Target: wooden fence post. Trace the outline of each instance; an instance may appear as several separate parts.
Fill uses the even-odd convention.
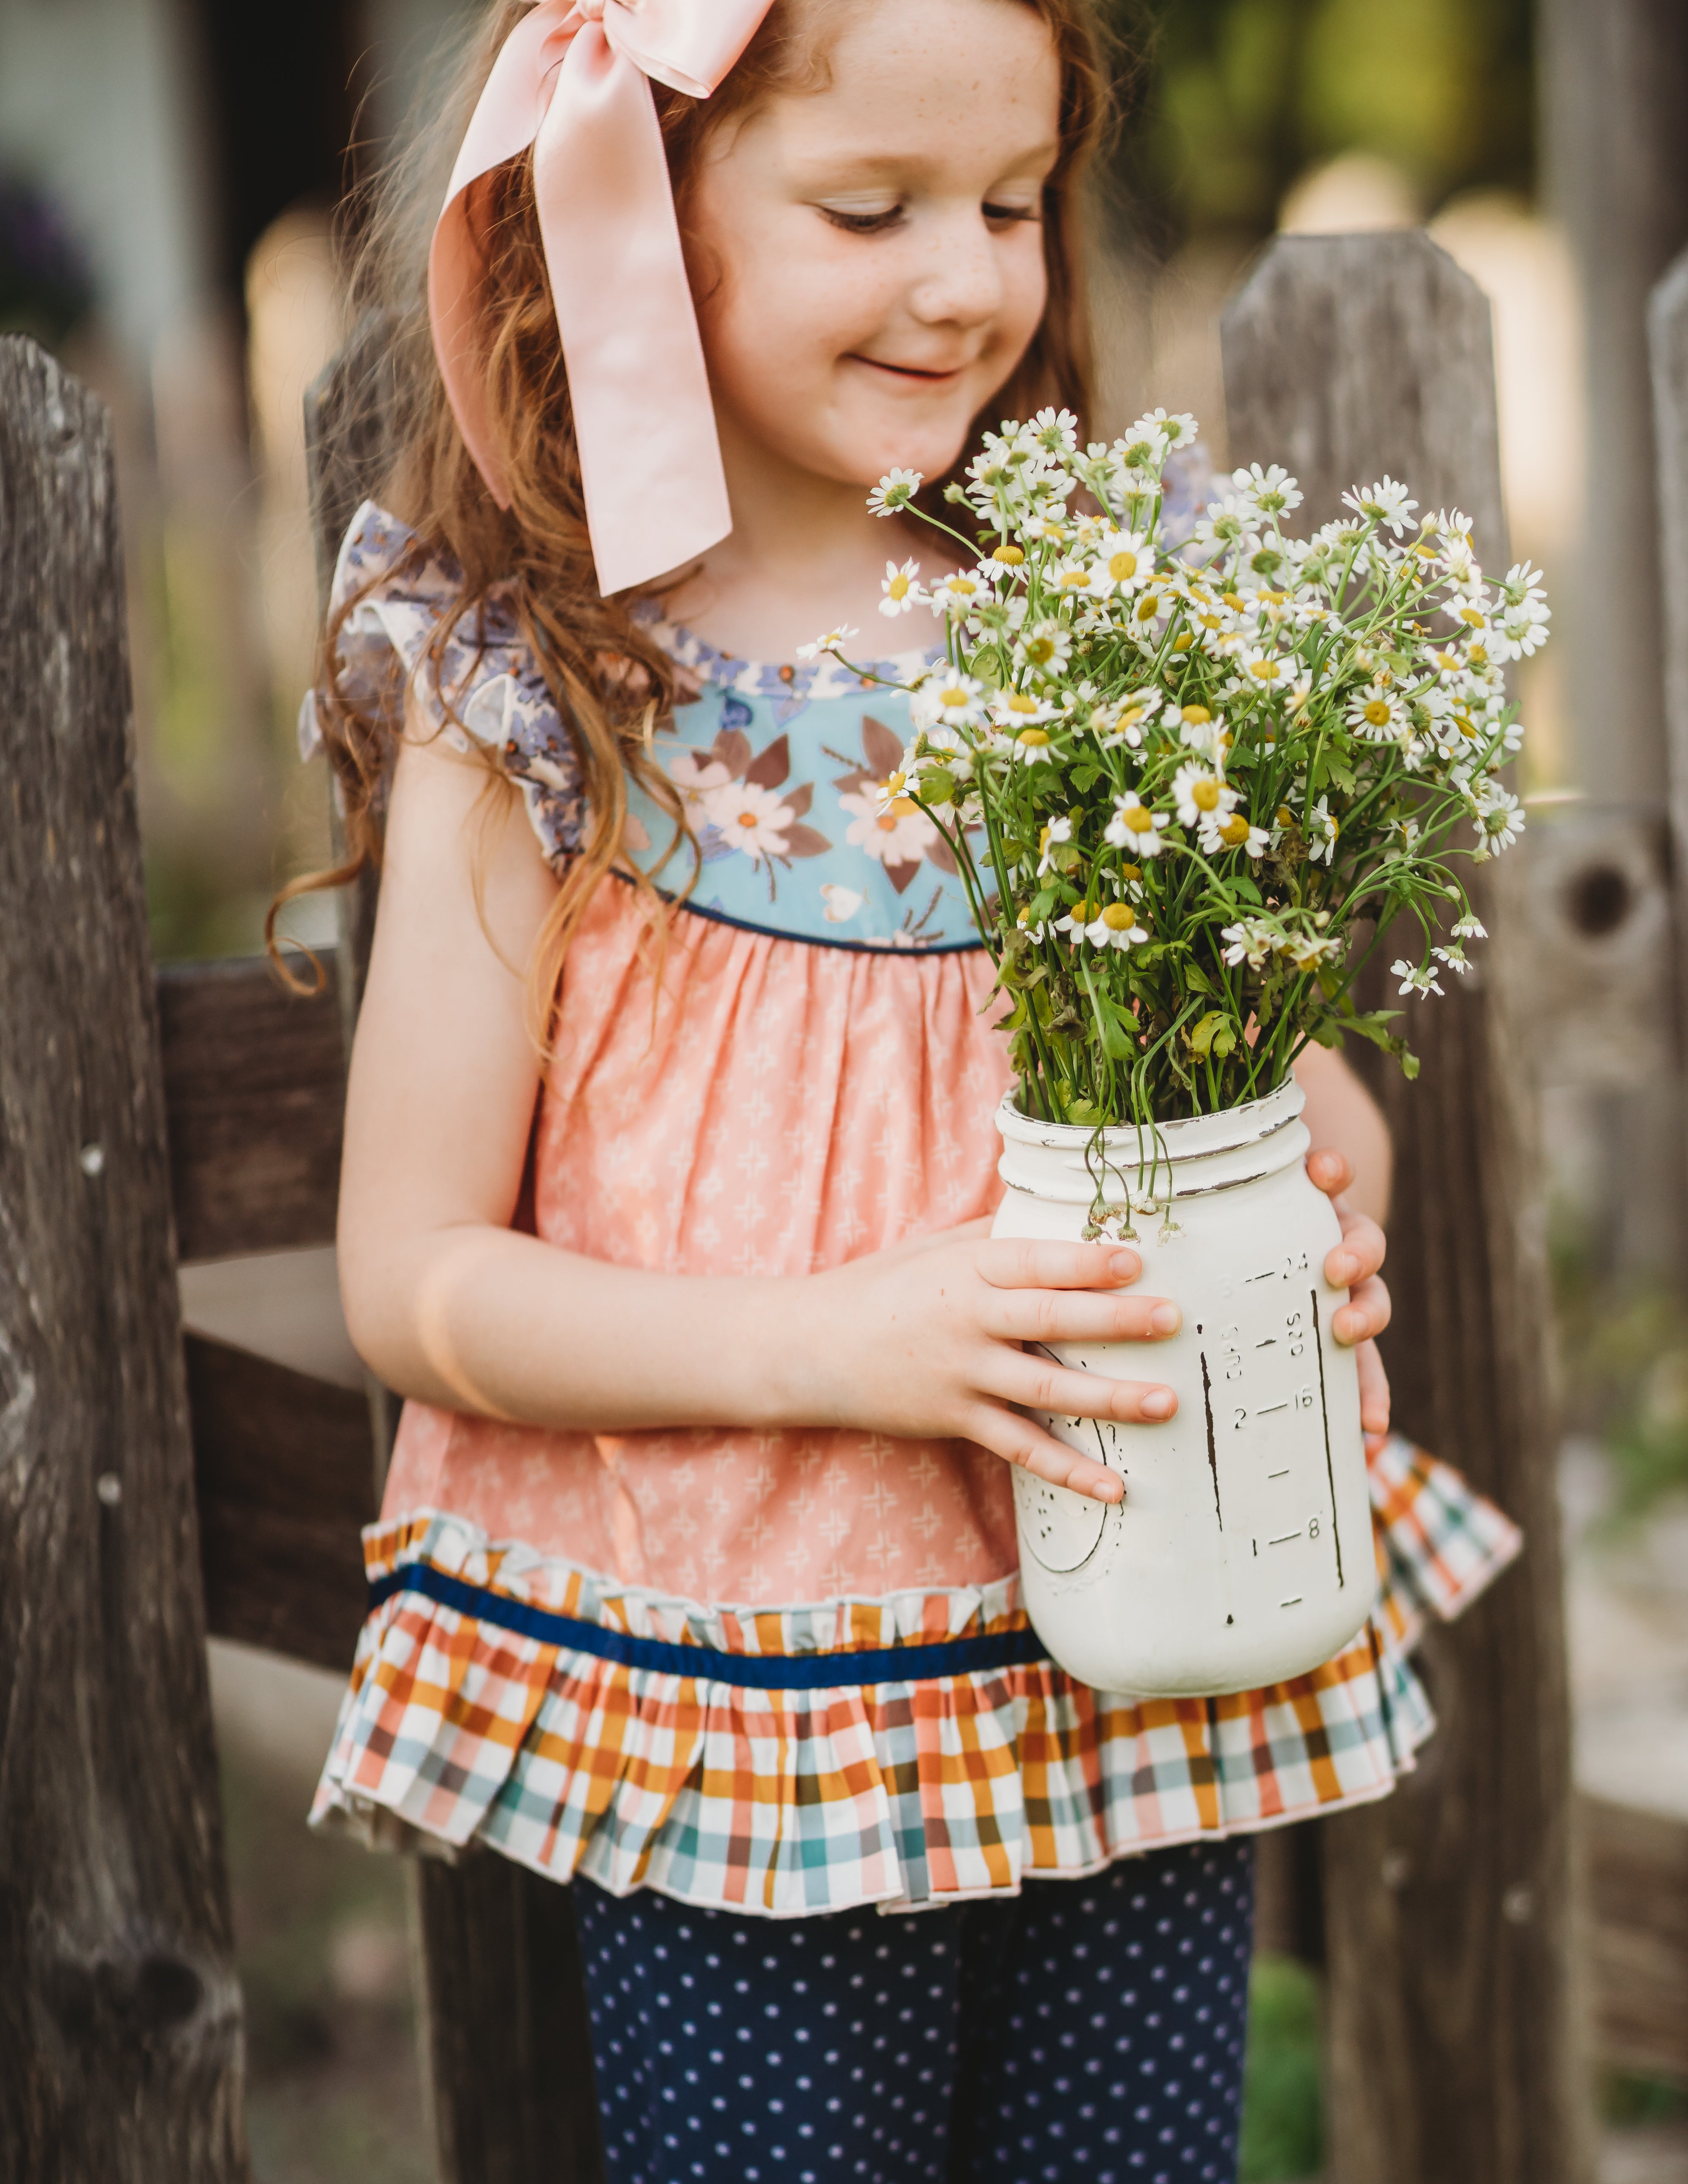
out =
[[[421,1988],[421,2047],[441,2184],[598,2184],[602,2171],[594,2081],[571,1893],[567,1887],[493,1852],[470,1849],[455,1865],[419,1859],[413,1880]],[[306,439],[320,593],[325,605],[341,537],[360,500],[381,490],[392,398],[391,322],[372,312],[305,396]],[[354,1029],[373,935],[379,876],[366,871],[342,913],[339,982],[348,1041]],[[383,1390],[372,1396],[378,1469],[382,1469],[397,1412]]]
[[[1397,1148],[1389,1268],[1396,1321],[1384,1346],[1401,1429],[1459,1466],[1524,1527],[1527,1556],[1458,1624],[1430,1635],[1423,1656],[1441,1726],[1395,1797],[1323,1824],[1331,2175],[1340,2184],[1579,2184],[1591,2174],[1591,2126],[1573,1973],[1572,1803],[1554,1451],[1544,1371],[1550,1329],[1528,1049],[1509,1026],[1504,925],[1492,880],[1478,897],[1493,938],[1476,973],[1440,999],[1411,1003],[1406,1028],[1423,1065],[1417,1084],[1373,1071]],[[1277,239],[1229,306],[1223,329],[1227,400],[1235,459],[1283,461],[1302,482],[1306,529],[1339,514],[1340,491],[1388,474],[1407,481],[1424,512],[1457,504],[1469,515],[1485,565],[1505,567],[1488,304],[1475,284],[1422,233]]]
[[[245,2176],[241,1999],[235,1976],[209,1696],[157,1025],[139,852],[116,484],[104,410],[32,343],[0,338],[0,2177],[53,2184],[231,2184]]]
[[[1688,585],[1688,251],[1683,252],[1654,289],[1649,303],[1648,323],[1657,454],[1661,590],[1663,602],[1664,673],[1668,805],[1674,911],[1678,1055],[1688,1049],[1688,598],[1683,588]]]

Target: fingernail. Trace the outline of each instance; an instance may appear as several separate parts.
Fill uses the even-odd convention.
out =
[[[1115,1502],[1123,1498],[1123,1486],[1118,1480],[1111,1476],[1096,1485],[1090,1490],[1094,1498],[1106,1503]]]
[[[1336,1285],[1345,1284],[1352,1281],[1357,1271],[1355,1261],[1347,1254],[1336,1254],[1327,1264],[1327,1277]]]
[[[1134,1279],[1140,1272],[1140,1260],[1134,1251],[1128,1250],[1117,1250],[1111,1254],[1108,1265],[1108,1272],[1112,1278],[1120,1280]]]
[[[1141,1404],[1142,1413],[1146,1418],[1153,1419],[1163,1419],[1171,1416],[1176,1407],[1176,1397],[1173,1390],[1162,1389],[1152,1391],[1145,1396]]]
[[[1181,1311],[1174,1303],[1164,1302],[1155,1307],[1150,1315],[1149,1325],[1150,1331],[1156,1335],[1167,1336],[1177,1333],[1183,1323]]]

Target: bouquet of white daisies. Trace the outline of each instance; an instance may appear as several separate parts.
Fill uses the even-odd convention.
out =
[[[1501,772],[1522,737],[1502,669],[1545,641],[1549,609],[1528,564],[1487,581],[1458,510],[1418,517],[1405,488],[1391,480],[1344,495],[1345,515],[1304,539],[1284,528],[1302,496],[1277,465],[1238,470],[1185,538],[1167,537],[1162,482],[1169,457],[1195,441],[1195,420],[1156,410],[1117,442],[1078,448],[1072,417],[1050,410],[989,435],[950,499],[984,526],[977,542],[938,524],[967,551],[967,565],[925,588],[916,561],[887,566],[884,612],[930,601],[947,618],[947,661],[911,685],[916,737],[882,793],[891,807],[924,811],[952,847],[998,978],[1025,1113],[1089,1126],[1167,1122],[1259,1099],[1283,1082],[1302,1048],[1358,1034],[1416,1067],[1387,1011],[1358,1011],[1351,991],[1367,956],[1400,915],[1417,923],[1423,946],[1393,966],[1404,996],[1437,994],[1482,933],[1458,873],[1512,844],[1524,817]],[[870,497],[877,512],[913,511],[919,475],[893,471]],[[844,655],[851,632],[836,631],[810,649]]]

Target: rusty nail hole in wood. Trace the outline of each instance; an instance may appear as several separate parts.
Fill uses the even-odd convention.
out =
[[[1535,1903],[1533,1889],[1525,1885],[1516,1885],[1507,1889],[1503,1896],[1501,1907],[1503,1917],[1510,1923],[1521,1925],[1529,1923],[1535,1914]]]
[[[114,1507],[121,1502],[123,1493],[121,1479],[115,1473],[104,1473],[97,1479],[96,1490],[98,1500],[105,1507]]]
[[[1384,1886],[1392,1892],[1398,1892],[1404,1887],[1411,1876],[1412,1861],[1406,1852],[1397,1850],[1391,1850],[1384,1854],[1381,1863],[1381,1877]]]
[[[1566,911],[1570,923],[1580,933],[1590,939],[1603,938],[1620,927],[1630,912],[1635,894],[1628,875],[1614,865],[1597,864],[1576,874],[1566,889]]]
[[[79,1158],[81,1167],[84,1173],[90,1178],[97,1177],[103,1173],[105,1157],[103,1147],[97,1144],[89,1144],[81,1149]]]

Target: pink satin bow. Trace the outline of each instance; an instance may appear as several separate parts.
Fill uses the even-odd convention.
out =
[[[539,223],[570,386],[596,571],[604,595],[649,580],[693,559],[731,531],[731,517],[705,364],[649,78],[697,98],[709,97],[741,54],[772,0],[541,0],[501,48],[460,148],[432,246],[428,288],[434,343],[448,393],[465,442],[499,506],[510,505],[510,487],[493,446],[477,333],[476,299],[483,259],[467,195],[475,181],[532,145]]]

